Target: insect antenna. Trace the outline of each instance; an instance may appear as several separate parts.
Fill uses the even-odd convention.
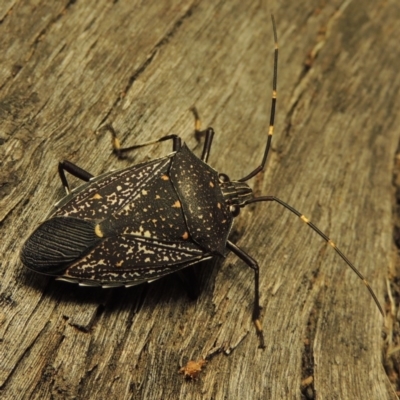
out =
[[[264,169],[267,159],[271,144],[274,127],[275,114],[277,95],[277,79],[278,57],[278,46],[277,33],[275,21],[273,13],[271,15],[275,45],[274,56],[274,60],[273,85],[270,116],[270,121],[267,141],[263,157],[260,165],[247,175],[243,178],[239,179],[240,182],[244,182],[250,179],[256,175]]]
[[[372,289],[368,282],[365,278],[354,265],[342,252],[331,239],[310,221],[310,220],[297,210],[285,202],[278,198],[274,196],[261,196],[251,199],[247,200],[244,204],[245,205],[257,202],[269,202],[274,201],[278,203],[290,211],[297,216],[329,244],[345,262],[358,276],[362,280],[364,284],[367,288],[375,302],[382,316],[384,316],[383,309],[376,295]]]

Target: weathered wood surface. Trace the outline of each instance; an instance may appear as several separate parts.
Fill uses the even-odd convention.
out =
[[[328,245],[287,211],[274,204],[262,204],[243,210],[234,228],[233,239],[260,262],[263,319],[267,348],[261,352],[251,321],[253,272],[230,254],[223,262],[201,266],[202,292],[197,301],[190,301],[180,283],[173,276],[143,287],[107,290],[81,288],[25,271],[19,260],[19,247],[63,193],[56,171],[58,160],[68,159],[95,174],[168,153],[171,147],[146,148],[121,163],[111,154],[109,135],[93,133],[105,123],[112,123],[125,144],[138,143],[176,132],[197,152],[189,106],[196,105],[205,123],[217,131],[209,163],[234,178],[243,176],[259,163],[268,125],[273,42],[269,12],[275,11],[280,47],[276,132],[267,171],[253,182],[258,193],[274,194],[300,209],[333,238],[368,278],[383,304],[392,245],[392,176],[393,158],[399,136],[400,83],[399,72],[400,3],[396,0],[378,1],[283,2],[276,4],[238,1],[180,0],[147,2],[8,0],[0,4],[0,144],[1,160],[0,185],[1,257],[0,280],[0,397],[6,399],[137,399],[297,399],[313,396],[319,399],[396,399],[382,364],[384,322],[364,286]],[[197,381],[187,383],[177,371],[188,359],[210,359]],[[313,376],[313,384],[304,390],[301,380]]]

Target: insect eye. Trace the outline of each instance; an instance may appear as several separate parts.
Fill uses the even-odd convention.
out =
[[[230,182],[230,178],[228,177],[229,176],[223,173],[220,173],[218,176],[220,183]]]
[[[236,205],[231,205],[230,207],[230,211],[233,217],[237,217],[239,215],[240,211],[240,207]]]

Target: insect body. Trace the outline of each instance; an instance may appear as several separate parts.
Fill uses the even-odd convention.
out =
[[[122,149],[113,128],[107,125],[113,136],[114,150],[118,155],[148,145],[168,140],[173,140],[173,152],[166,157],[139,164],[119,171],[111,172],[95,177],[68,161],[59,164],[60,177],[68,195],[57,204],[47,220],[40,225],[26,241],[21,252],[21,260],[29,269],[83,285],[100,285],[104,287],[130,286],[154,280],[215,256],[224,256],[229,249],[253,269],[255,288],[253,318],[260,341],[260,347],[265,347],[260,319],[259,290],[259,268],[257,262],[228,238],[234,219],[242,207],[255,202],[276,201],[299,217],[328,242],[364,282],[382,313],[382,309],[374,293],[365,279],[329,238],[299,212],[281,200],[273,196],[256,197],[246,182],[258,174],[265,166],[273,134],[276,98],[278,49],[275,23],[272,16],[275,41],[275,56],[270,126],[264,154],[260,165],[243,178],[234,180],[212,169],[207,163],[214,133],[212,127],[200,132],[200,120],[194,108],[196,135],[206,136],[201,159],[194,155],[177,135],[169,135],[151,142]],[[65,175],[66,171],[85,181],[83,185],[71,192]]]
[[[233,218],[225,199],[232,196],[228,191],[236,186],[235,194],[242,193],[251,197],[251,191],[245,183],[220,182],[216,171],[196,157],[184,144],[171,155],[113,173],[108,173],[92,179],[70,194],[57,204],[50,218],[38,227],[25,244],[21,256],[23,263],[34,271],[52,274],[60,274],[64,278],[83,283],[97,282],[103,285],[138,284],[176,271],[196,262],[218,255],[223,256]]]

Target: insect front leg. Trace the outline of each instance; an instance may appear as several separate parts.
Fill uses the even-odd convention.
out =
[[[124,148],[122,148],[119,140],[116,133],[115,129],[109,124],[108,124],[101,128],[101,130],[108,130],[112,135],[112,143],[113,151],[117,156],[119,158],[123,158],[123,154],[142,147],[147,147],[145,146],[156,144],[164,141],[171,140],[173,141],[173,151],[177,151],[181,148],[182,144],[181,138],[177,135],[173,134],[164,136],[156,140],[151,141],[131,146]]]
[[[58,168],[58,172],[64,188],[67,194],[71,193],[70,192],[69,186],[65,173],[65,171],[78,178],[82,180],[87,182],[88,181],[93,177],[93,175],[74,164],[66,160],[59,162]]]
[[[246,263],[249,267],[253,269],[254,273],[255,292],[254,303],[253,314],[252,318],[255,325],[257,334],[259,338],[259,348],[265,348],[263,332],[260,320],[260,315],[259,292],[259,267],[257,262],[250,256],[236,245],[228,240],[226,244],[227,244],[227,248],[233,252],[237,256]]]

